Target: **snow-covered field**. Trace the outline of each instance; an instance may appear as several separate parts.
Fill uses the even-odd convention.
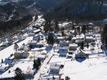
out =
[[[64,69],[64,74],[65,76],[69,76],[71,80],[107,80],[107,75],[106,77],[107,73],[107,62],[106,58],[94,58],[92,59],[88,59],[81,63],[80,63],[76,61],[66,61],[64,65],[65,66]]]
[[[57,64],[63,64],[64,66],[64,67],[60,72],[60,73],[62,76],[60,77],[65,78],[67,75],[70,79],[71,80],[107,80],[107,75],[106,77],[107,73],[107,58],[105,57],[99,57],[99,56],[91,58],[92,59],[86,59],[85,61],[81,62],[79,62],[75,60],[71,61],[71,59],[62,58],[62,57],[55,56],[51,59],[50,64],[56,63]],[[49,66],[48,64],[47,66]]]

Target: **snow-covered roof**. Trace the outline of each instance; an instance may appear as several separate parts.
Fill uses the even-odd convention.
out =
[[[45,59],[46,57],[46,55],[38,55],[37,58],[40,58]]]
[[[69,44],[69,47],[75,47],[79,46],[75,43],[71,43],[73,44]]]
[[[0,51],[0,60],[4,59],[3,60],[6,58],[7,58],[12,54],[15,52],[14,47],[14,45],[12,45]],[[32,37],[29,37],[24,40],[18,43],[19,47],[20,46],[24,43],[27,44],[30,39],[31,41]]]
[[[61,27],[63,27],[68,25],[69,23],[70,22],[65,22],[58,25]]]
[[[40,29],[37,29],[32,32],[36,33],[40,32]]]
[[[7,69],[5,68],[10,66],[7,64],[1,63],[0,66],[0,71],[3,70]]]

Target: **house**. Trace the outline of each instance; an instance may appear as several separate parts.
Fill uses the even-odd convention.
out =
[[[59,36],[57,36],[57,40],[60,41],[64,41],[65,39],[65,37]]]
[[[60,47],[58,51],[59,55],[59,56],[63,57],[67,57],[66,56],[68,52],[68,48],[66,47]]]
[[[30,53],[28,53],[24,51],[16,51],[14,54],[14,58],[17,59],[27,58],[29,54]]]
[[[37,34],[36,33],[33,37],[33,40],[38,41],[46,39],[45,38],[43,34],[41,33]]]
[[[46,47],[45,48],[44,44],[38,43],[34,44],[31,44],[29,45],[30,49],[34,51],[39,50],[41,51],[45,49]]]
[[[83,34],[79,34],[81,35],[76,35],[76,40],[75,41],[76,43],[80,43],[84,41],[85,37],[85,35]]]
[[[77,49],[78,45],[74,43],[70,44],[69,45],[68,52],[66,56],[68,58],[73,58],[74,56],[74,51],[78,50]]]
[[[39,29],[37,29],[33,31],[36,35],[38,33],[42,31]]]
[[[6,58],[3,63],[7,64],[11,66],[14,64],[13,59],[9,58]]]
[[[95,37],[94,39],[93,34],[87,34],[85,37],[85,41],[89,43],[95,41]]]
[[[9,65],[8,64],[2,63],[0,65],[0,74],[3,74],[7,69],[8,71]]]
[[[43,69],[43,71],[40,75],[40,80],[60,80],[60,76],[61,64],[57,63],[59,64],[56,63],[52,60],[54,62],[52,62],[49,64],[47,64],[47,67]]]
[[[70,44],[68,42],[64,40],[65,41],[60,41],[59,45],[60,43],[60,47],[66,47]]]
[[[28,44],[29,48],[31,49],[35,48],[35,47],[37,43],[37,41],[31,40]]]
[[[50,64],[49,70],[47,74],[48,75],[43,75],[41,76],[41,80],[59,80],[59,77],[60,65],[52,63],[53,64]]]
[[[90,56],[86,54],[82,51],[79,52],[81,53],[76,54],[75,57],[76,61],[81,62],[85,60]]]
[[[77,49],[78,45],[76,43],[73,43],[69,44],[69,48],[68,51],[70,54],[70,51],[75,51]]]
[[[56,76],[50,75],[51,76],[46,75],[44,76],[43,76],[39,79],[42,80],[60,80],[59,77],[59,76],[54,75]]]

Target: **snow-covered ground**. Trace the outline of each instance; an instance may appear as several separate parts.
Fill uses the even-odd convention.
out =
[[[27,60],[23,60],[18,62],[12,67],[4,73],[1,75],[0,74],[0,78],[10,78],[15,77],[15,70],[18,68],[20,68],[24,74],[29,74],[33,75],[34,73],[33,69],[32,71],[33,66],[31,65],[33,65],[33,61],[31,60],[25,59]]]
[[[107,80],[107,75],[106,77],[107,73],[107,58],[105,57],[99,57],[99,56],[91,58],[92,59],[86,59],[85,61],[81,62],[81,63],[75,60],[73,61],[70,60],[72,59],[67,59],[63,57],[58,57],[58,55],[54,55],[56,56],[53,56],[48,65],[46,65],[44,66],[48,68],[47,69],[49,69],[48,66],[49,68],[50,64],[59,64],[64,65],[64,68],[61,70],[60,71],[61,76],[62,74],[61,78],[65,78],[67,75],[70,79],[71,80]]]
[[[50,55],[54,54],[54,56],[49,59],[49,63],[48,64],[44,63],[41,67],[39,71],[39,74],[36,75],[34,79],[34,80],[38,80],[38,78],[41,80],[46,79],[44,80],[50,79],[48,80],[53,80],[51,76],[49,79],[50,73],[49,75],[49,71],[51,64],[55,64],[64,65],[64,66],[61,70],[60,68],[59,75],[59,79],[55,79],[56,80],[60,80],[60,79],[65,80],[65,77],[69,77],[70,79],[71,80],[92,80],[90,79],[95,80],[107,80],[107,76],[106,78],[107,72],[107,58],[104,53],[104,52],[101,48],[102,43],[101,42],[101,36],[98,32],[98,34],[93,34],[95,33],[91,34],[91,39],[94,39],[95,40],[95,44],[93,52],[92,52],[91,48],[92,50],[92,46],[89,42],[89,47],[86,49],[85,47],[84,50],[83,52],[87,53],[85,54],[90,54],[86,52],[88,51],[88,49],[91,55],[88,56],[90,57],[85,60],[81,62],[78,62],[78,61],[74,59],[72,60],[73,59],[68,59],[65,57],[61,57],[57,54],[59,53],[54,52],[54,50],[51,51],[51,54],[48,55]],[[74,38],[77,39],[79,37],[80,38],[83,38],[87,35],[82,35],[84,34],[80,35],[77,37]],[[101,54],[98,53],[102,52],[101,53]],[[92,53],[94,52],[95,54]],[[38,75],[39,77],[37,78]]]
[[[42,55],[40,54],[44,51],[42,49],[42,52],[40,52],[31,50],[27,53],[29,53],[29,56],[25,59],[21,59],[20,61],[20,59],[13,62],[15,62],[11,67],[10,65],[9,69],[6,69],[7,70],[3,72],[5,73],[0,74],[0,79],[5,78],[11,78],[15,76],[15,70],[16,68],[20,68],[24,74],[29,73],[34,74],[33,69],[32,71],[33,67],[33,60],[38,57],[41,57],[42,56],[42,58],[45,58],[45,55]],[[27,44],[33,40],[33,37],[34,35],[29,36],[30,33],[27,33],[27,30],[30,30],[36,34],[36,31],[37,33],[38,31],[39,30],[34,30],[33,31],[32,26],[36,26],[37,25],[41,26],[44,21],[44,19],[39,16],[37,21],[32,23],[28,28],[24,29],[25,33],[26,34],[27,34],[25,37],[25,39],[17,43],[17,44],[19,47],[20,48],[24,45],[22,44],[27,45],[29,45]],[[4,70],[6,70],[4,69],[8,67],[9,66],[3,66],[4,62],[5,59],[10,57],[10,56],[16,52],[16,50],[14,50],[14,44],[12,44],[12,45],[7,47],[4,49],[0,51],[0,65],[3,67],[0,69]],[[36,55],[34,57],[33,59],[29,58],[30,54],[30,52]],[[44,40],[40,41],[41,45],[43,43],[44,44],[46,43],[42,41]],[[39,31],[41,32],[40,28]],[[37,35],[41,35],[39,34],[37,34]],[[24,34],[23,35],[24,37]]]
[[[3,59],[4,61],[6,57],[7,59],[12,53],[13,55],[15,51],[14,48],[14,44],[6,48],[1,51],[0,52],[0,60],[2,60]],[[30,41],[28,40],[32,40],[32,37],[27,37],[26,39],[18,43],[19,47],[20,46],[24,43],[26,44]],[[1,62],[2,61],[0,61],[0,62]]]
[[[25,31],[28,30],[28,32],[24,33],[28,35],[22,35],[27,37],[26,38],[26,39],[22,41],[17,43],[19,47],[22,47],[23,43],[29,45],[28,43],[32,43],[34,46],[38,44],[40,44],[44,46],[40,48],[38,48],[36,47],[32,49],[31,48],[29,52],[28,50],[29,56],[25,59],[20,59],[13,65],[7,71],[0,75],[0,78],[10,77],[15,76],[15,74],[14,70],[18,67],[24,72],[22,73],[32,72],[33,64],[33,59],[40,57],[45,59],[40,67],[40,68],[36,74],[34,76],[34,80],[39,80],[37,79],[43,80],[44,78],[42,77],[46,76],[48,77],[50,76],[49,74],[50,66],[53,64],[64,65],[64,67],[63,68],[59,70],[59,78],[62,78],[65,80],[65,76],[66,78],[68,76],[70,79],[71,80],[107,80],[107,59],[105,55],[103,50],[101,48],[102,44],[101,40],[101,36],[98,32],[98,34],[92,34],[87,32],[88,35],[92,35],[86,37],[86,35],[82,33],[83,34],[79,34],[75,35],[69,33],[69,30],[65,30],[65,31],[67,34],[67,36],[69,36],[73,35],[72,40],[75,40],[75,42],[69,41],[65,39],[65,37],[56,33],[56,36],[59,41],[59,44],[53,45],[53,47],[47,44],[45,37],[47,37],[41,33],[39,34],[38,32],[37,36],[43,35],[43,40],[37,42],[37,41],[33,39],[35,35],[36,38],[36,34],[33,34],[39,31],[31,26],[38,26],[36,25],[42,26],[42,24],[46,21],[42,18],[41,17],[43,16],[39,16],[37,21],[32,23]],[[81,51],[85,53],[85,54],[89,54],[89,57],[85,60],[81,62],[76,61],[75,57],[74,55],[73,59],[68,59],[66,56],[69,52],[65,53],[65,56],[62,57],[61,56],[60,57],[58,52],[60,48],[63,49],[63,48],[67,50],[68,51],[69,46],[74,47],[76,46],[76,50],[72,53],[75,55],[80,53]],[[14,44],[0,51],[0,61],[1,63],[3,58],[3,62],[6,58],[10,57],[10,55],[15,53],[14,46]],[[96,40],[95,41],[95,46],[93,47],[91,43],[89,43],[89,47],[85,46],[83,50],[80,50],[80,46],[76,42],[76,40],[80,42],[82,41],[80,40],[84,41],[84,39]],[[69,26],[69,23],[67,22],[63,23],[58,25],[63,27],[68,26]],[[47,55],[42,55],[42,53],[44,53]],[[76,32],[75,31],[74,29],[72,33]],[[97,54],[100,52],[101,52],[101,54]],[[32,55],[34,57],[31,59]],[[38,30],[41,31],[41,29]],[[59,32],[60,34],[62,33],[60,32]],[[54,79],[49,79],[52,80]],[[46,78],[45,80],[47,80]],[[57,79],[59,80],[61,79]],[[96,54],[93,54],[94,53]]]
[[[71,80],[107,80],[107,75],[106,77],[107,73],[107,62],[106,58],[94,58],[92,59],[88,59],[81,63],[80,63],[76,61],[66,61],[64,65],[64,74],[63,72],[64,76],[69,76]]]

